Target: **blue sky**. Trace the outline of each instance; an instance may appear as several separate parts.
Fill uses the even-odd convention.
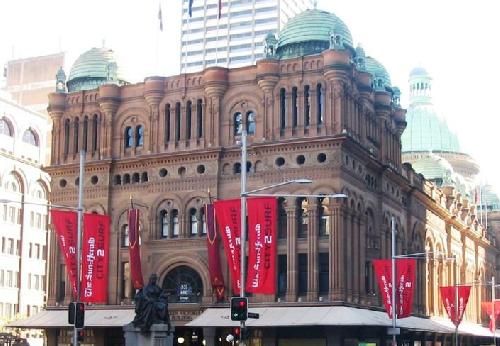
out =
[[[383,63],[391,75],[393,84],[400,87],[403,93],[402,102],[406,105],[408,74],[412,68],[419,65],[425,67],[433,76],[434,102],[441,116],[447,119],[449,125],[459,136],[463,149],[479,162],[488,180],[500,188],[500,160],[499,156],[500,114],[496,104],[500,74],[498,66],[500,22],[497,18],[497,1],[493,0],[423,0],[415,1],[393,0],[318,0],[318,8],[333,12],[347,24],[351,31],[355,44],[361,43],[367,53]],[[179,65],[180,0],[161,0],[165,31],[158,31],[158,0],[88,0],[84,1],[54,0],[1,0],[0,5],[0,64],[13,57],[18,58],[54,53],[62,50],[67,52],[68,68],[80,53],[103,43],[117,52],[122,63],[137,80],[160,70],[165,76],[177,73]],[[157,66],[157,56],[161,57]]]

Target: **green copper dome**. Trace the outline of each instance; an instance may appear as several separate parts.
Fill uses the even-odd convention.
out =
[[[365,59],[365,70],[372,74],[374,87],[376,89],[385,89],[386,87],[391,88],[391,79],[389,74],[386,69],[382,64],[372,57],[368,56]]]
[[[343,44],[349,47],[353,48],[353,42],[351,34],[348,28],[342,20],[332,13],[316,9],[309,9],[290,19],[279,35],[278,45],[276,51],[279,58],[289,58],[317,54],[329,48],[330,44],[330,38],[333,32],[341,37]]]
[[[126,83],[117,63],[113,50],[106,48],[93,48],[88,51],[80,55],[73,65],[71,69],[67,84],[69,92],[81,90],[89,90],[94,89],[105,83],[113,82],[122,85]]]
[[[402,136],[402,152],[450,152],[461,153],[458,137],[448,128],[446,121],[440,119],[431,107],[421,107],[409,106],[406,116],[407,127]]]

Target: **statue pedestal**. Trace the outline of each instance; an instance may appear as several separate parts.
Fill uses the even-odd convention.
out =
[[[171,329],[169,334],[168,332],[168,324],[152,324],[150,332],[146,333],[141,333],[140,328],[135,328],[131,322],[123,327],[125,338],[125,346],[173,346],[173,341],[175,328],[173,326]]]

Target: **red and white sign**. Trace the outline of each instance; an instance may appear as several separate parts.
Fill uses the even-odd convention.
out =
[[[249,246],[246,291],[252,293],[275,294],[276,288],[276,253],[277,249],[276,238],[276,223],[277,203],[276,198],[270,197],[262,198],[251,198],[247,200],[248,218],[248,238]]]
[[[409,317],[411,314],[413,299],[413,292],[415,281],[416,259],[396,259],[396,297],[397,307],[396,314],[397,318],[402,318]],[[391,259],[380,259],[376,260],[373,260],[374,269],[385,308],[390,318],[392,318],[393,311],[392,294],[392,266]]]
[[[141,289],[144,285],[141,264],[140,246],[139,223],[139,209],[129,209],[128,214],[128,227],[129,247],[130,267],[131,277],[132,283],[135,289]]]
[[[219,253],[219,237],[217,234],[215,227],[215,213],[213,204],[207,204],[205,207],[205,215],[207,231],[207,242],[208,262],[208,266],[212,288],[216,294],[217,301],[222,301],[224,298],[224,281],[221,268]]]
[[[215,201],[214,204],[217,226],[222,239],[231,275],[232,291],[235,293],[239,292],[241,286],[240,277],[240,257],[241,245],[240,241],[241,227],[241,199],[233,199],[231,200],[223,200]]]
[[[471,286],[440,286],[440,291],[443,303],[449,317],[456,327],[459,325],[463,317],[468,300],[470,294]],[[455,293],[458,293],[458,315],[455,307],[457,301]]]
[[[77,292],[76,286],[77,278],[76,279],[77,271],[77,260],[76,256],[77,240],[77,222],[78,216],[77,212],[52,209],[51,212],[51,218],[57,237],[60,250],[62,251],[73,292],[74,297],[76,298]]]
[[[484,312],[485,310],[490,319],[489,324],[489,328],[492,333],[495,331],[496,327],[496,322],[499,318],[500,314],[500,301],[495,301],[494,308],[493,307],[493,303],[491,302],[482,302],[482,308]]]
[[[81,294],[81,301],[85,302],[100,303],[107,303],[108,276],[109,260],[109,225],[110,223],[109,216],[96,214],[84,214],[84,229],[82,243],[82,271]]]

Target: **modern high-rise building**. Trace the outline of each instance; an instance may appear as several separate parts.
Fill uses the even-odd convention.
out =
[[[211,66],[231,67],[232,68],[255,64],[258,59],[264,57],[264,40],[269,33],[276,34],[281,30],[290,18],[303,11],[314,7],[315,0],[229,0],[221,1],[219,10],[219,0],[201,0],[193,1],[190,16],[189,9],[189,0],[184,0],[182,9],[180,73],[200,71]]]

